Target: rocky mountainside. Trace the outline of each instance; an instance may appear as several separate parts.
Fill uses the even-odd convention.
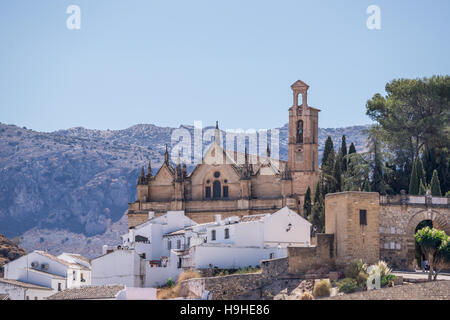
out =
[[[1,273],[1,269],[4,264],[16,259],[26,254],[25,250],[19,247],[15,242],[10,240],[1,234],[0,235],[0,275]]]
[[[160,127],[149,124],[139,124],[123,130],[92,130],[79,127],[47,133],[27,129],[0,123],[0,232],[9,237],[21,236],[25,249],[52,247],[66,250],[72,248],[66,238],[89,242],[85,247],[90,247],[102,234],[115,234],[110,228],[114,227],[117,232],[123,224],[116,225],[123,215],[129,202],[134,201],[136,196],[136,183],[140,167],[151,159],[154,174],[162,161],[166,143],[170,145],[172,131],[176,128]],[[342,134],[347,135],[347,144],[354,142],[358,150],[364,150],[366,143],[366,134],[362,131],[370,126],[356,126],[345,128],[319,130],[319,152],[323,150],[325,140],[329,134],[338,148]],[[287,159],[287,125],[280,128],[280,159]],[[190,131],[193,132],[193,126],[180,126]],[[91,252],[89,248],[80,253]]]

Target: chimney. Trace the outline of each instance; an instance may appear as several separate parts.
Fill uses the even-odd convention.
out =
[[[216,214],[215,216],[216,220],[215,219],[216,224],[220,225],[221,221],[221,215],[220,214]]]
[[[152,211],[149,211],[148,214],[148,219],[150,220],[154,218],[154,214],[156,214]]]

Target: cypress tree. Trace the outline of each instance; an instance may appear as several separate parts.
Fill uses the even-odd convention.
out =
[[[304,198],[303,212],[303,216],[306,218],[308,218],[311,214],[312,207],[311,198],[311,190],[309,185]]]
[[[426,187],[422,179],[421,181],[419,191],[419,195],[422,196],[426,195]]]
[[[431,181],[431,194],[432,196],[441,197],[442,195],[440,184],[437,172],[437,170],[434,170],[433,173]]]
[[[332,188],[334,192],[341,192],[342,190],[342,154],[343,153],[339,152],[337,158],[335,162],[333,173],[334,179],[335,179],[334,183],[334,187]]]
[[[330,135],[327,139],[326,141],[323,153],[322,162],[322,166],[327,163],[327,162],[329,155],[331,152],[332,150],[334,153],[334,149],[333,142]]]
[[[413,168],[411,174],[409,188],[409,194],[412,195],[418,195],[420,186],[420,182],[418,178],[417,171],[417,160],[416,160],[413,165]]]
[[[347,164],[348,162],[346,157],[348,153],[347,150],[346,140],[346,136],[344,134],[342,137],[341,151],[342,155],[342,172],[348,171],[347,170]]]
[[[348,154],[351,154],[356,153],[356,149],[354,143],[352,142],[349,148],[349,150]]]
[[[314,204],[319,202],[320,201],[322,197],[321,190],[321,186],[320,181],[318,181],[315,189],[314,202]]]
[[[417,178],[419,182],[419,189],[420,187],[420,183],[423,179],[424,183],[424,185],[426,185],[427,179],[426,180],[426,175],[423,164],[422,160],[419,158],[417,158]]]

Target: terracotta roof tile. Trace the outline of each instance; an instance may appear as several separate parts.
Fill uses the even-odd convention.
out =
[[[115,298],[119,292],[126,287],[122,285],[105,285],[103,286],[85,286],[78,288],[73,288],[62,291],[52,295],[46,298],[48,300],[73,300],[96,299],[106,299]]]

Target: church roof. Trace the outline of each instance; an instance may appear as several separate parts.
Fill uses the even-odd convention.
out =
[[[308,85],[304,82],[300,80],[298,80],[293,84],[291,86],[292,89],[297,88],[309,88],[309,85]]]

